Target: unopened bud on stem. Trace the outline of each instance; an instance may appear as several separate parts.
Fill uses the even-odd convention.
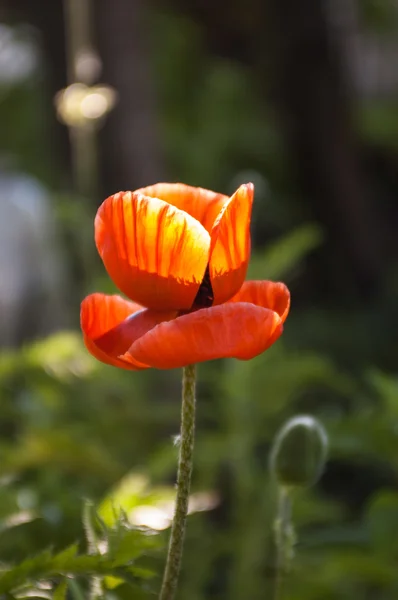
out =
[[[328,444],[327,434],[321,423],[312,416],[303,415],[292,418],[281,428],[275,439],[270,458],[270,468],[280,486],[288,487],[307,487],[316,483],[322,473],[325,464]]]

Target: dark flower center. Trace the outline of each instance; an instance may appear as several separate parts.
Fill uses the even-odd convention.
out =
[[[191,310],[197,310],[203,308],[207,308],[212,306],[214,299],[214,295],[210,279],[209,266],[208,265],[192,306]]]

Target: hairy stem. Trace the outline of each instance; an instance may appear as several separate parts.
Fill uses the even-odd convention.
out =
[[[293,550],[294,540],[294,535],[291,518],[291,500],[289,490],[281,486],[279,490],[277,516],[275,522],[276,567],[275,565],[275,571],[274,586],[272,600],[282,600],[283,594],[283,587],[284,579],[289,568]]]
[[[177,492],[175,509],[164,576],[159,600],[172,600],[175,596],[181,564],[189,497],[193,460],[195,421],[195,393],[196,371],[195,365],[189,365],[183,369],[181,424],[180,444],[177,481]]]

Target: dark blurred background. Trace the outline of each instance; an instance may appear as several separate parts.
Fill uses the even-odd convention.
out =
[[[292,292],[292,308],[282,339],[267,353],[250,362],[216,361],[199,367],[197,443],[193,484],[197,511],[190,517],[180,599],[254,600],[266,598],[274,498],[267,471],[270,443],[281,424],[291,415],[310,412],[323,422],[331,438],[327,469],[315,489],[298,494],[293,510],[298,543],[287,596],[291,600],[334,599],[391,600],[398,597],[398,309],[398,4],[396,0],[247,0],[208,2],[195,0],[45,0],[2,0],[0,7],[0,383],[1,412],[0,425],[0,560],[15,560],[51,545],[58,548],[82,538],[81,516],[82,498],[89,497],[99,504],[114,490],[127,505],[132,523],[143,523],[167,532],[177,457],[171,438],[179,428],[179,371],[128,373],[96,363],[84,349],[79,331],[79,302],[87,292],[114,290],[93,247],[93,220],[97,207],[108,194],[164,181],[180,181],[230,194],[243,182],[254,181],[256,192],[252,227],[253,253],[249,277],[285,280]],[[109,598],[131,598],[124,585],[115,588]]]

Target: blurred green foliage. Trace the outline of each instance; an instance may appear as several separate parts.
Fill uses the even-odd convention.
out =
[[[319,488],[298,494],[293,510],[298,539],[287,598],[340,598],[365,597],[369,590],[376,590],[379,598],[395,598],[398,584],[395,541],[398,524],[398,495],[393,488],[393,474],[398,466],[398,382],[393,378],[371,368],[356,376],[345,372],[324,355],[292,350],[287,334],[273,349],[249,362],[220,361],[201,366],[199,373],[197,442],[195,456],[194,492],[211,492],[217,499],[211,509],[190,516],[180,598],[260,598],[267,585],[271,558],[269,554],[275,495],[268,473],[269,448],[275,432],[288,416],[304,410],[318,416],[327,427],[331,442],[330,461],[340,461],[352,467],[371,465],[385,475],[385,482],[364,498],[351,479],[329,491]],[[150,567],[137,567],[143,574],[161,571],[161,556],[152,543],[155,538],[164,548],[166,532],[140,536],[133,522],[135,507],[157,507],[157,512],[141,512],[142,518],[162,530],[168,525],[159,521],[173,497],[173,484],[177,455],[170,436],[178,432],[179,372],[127,373],[97,363],[85,352],[79,332],[67,331],[3,356],[0,361],[2,410],[0,456],[2,483],[0,498],[0,554],[7,563],[41,551],[46,552],[0,577],[0,591],[12,589],[27,576],[56,584],[66,571],[69,580],[80,582],[79,574],[102,576],[111,573],[113,578],[103,580],[112,590],[110,598],[131,597],[131,584],[124,583],[118,558],[143,554]],[[85,539],[81,523],[82,503],[87,496],[97,504],[100,526],[124,529],[115,555],[79,556],[74,542]],[[277,276],[279,268],[287,282],[299,266],[269,250],[265,271]],[[282,249],[289,239],[292,253],[296,243],[296,255],[304,259],[304,236],[296,233],[277,243]],[[140,590],[141,597],[151,597],[155,585]],[[313,230],[307,227],[307,247],[313,247]],[[252,262],[260,268],[260,254]]]

